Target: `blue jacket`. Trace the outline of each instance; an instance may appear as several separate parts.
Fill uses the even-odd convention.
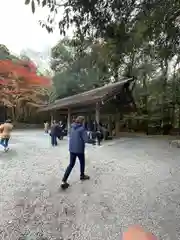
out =
[[[88,141],[88,138],[87,133],[83,125],[81,124],[74,123],[71,125],[71,129],[69,143],[69,151],[73,153],[84,153],[85,149],[85,143],[89,142]]]

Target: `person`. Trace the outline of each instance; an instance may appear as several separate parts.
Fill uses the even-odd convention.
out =
[[[61,127],[63,127],[63,125],[62,121],[59,121],[60,128]]]
[[[49,129],[49,124],[46,120],[44,124],[44,129],[45,133],[48,133]]]
[[[63,140],[63,125],[62,121],[59,121],[59,125],[58,138],[59,140]]]
[[[140,226],[131,226],[127,231],[123,233],[122,239],[125,240],[157,240],[157,239],[152,233],[142,230],[144,229]]]
[[[57,124],[55,120],[54,120],[51,126],[50,137],[51,135],[51,145],[53,146],[57,146],[57,140],[59,133],[60,129],[58,128],[60,128],[58,122]]]
[[[84,117],[82,116],[78,116],[75,121],[71,126],[71,128],[69,142],[70,162],[66,170],[62,180],[61,188],[64,189],[68,188],[69,187],[69,183],[68,185],[67,180],[75,164],[76,160],[77,156],[78,157],[80,164],[80,180],[89,180],[90,178],[89,176],[85,175],[84,170],[85,172],[85,145],[88,141],[88,138],[87,133],[83,124],[84,122]]]
[[[96,133],[97,145],[100,146],[101,144],[101,142],[103,138],[103,137],[102,133],[99,129]]]
[[[96,133],[97,145],[100,146],[103,139],[103,135],[102,124],[98,124],[100,125],[97,127]]]
[[[6,153],[9,149],[8,145],[11,134],[11,132],[13,128],[13,126],[10,119],[8,119],[4,124],[0,125],[0,136],[1,140],[0,143],[4,148],[4,150]]]

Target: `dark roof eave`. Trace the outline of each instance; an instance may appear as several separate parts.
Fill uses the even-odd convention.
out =
[[[79,102],[77,104],[77,101],[74,105],[74,103],[66,105],[62,106],[64,107],[60,107],[57,105],[56,107],[55,102],[52,107],[50,105],[44,108],[38,110],[38,112],[51,111],[58,110],[62,109],[62,111],[67,110],[69,109],[67,108],[72,108],[78,106],[76,107],[81,107],[81,106],[94,104],[98,101],[102,101],[101,100],[100,98],[95,98],[92,100],[86,101],[85,103]]]
[[[74,108],[75,106],[79,107],[80,106],[89,105],[93,104],[98,101],[103,101],[110,96],[113,95],[115,90],[116,90],[117,93],[117,88],[119,89],[123,86],[129,82],[135,81],[131,78],[119,82],[113,83],[99,88],[93,89],[89,91],[75,95],[62,99],[60,99],[58,100],[46,107],[38,110],[38,112],[53,111],[53,110],[62,109]],[[83,104],[82,102],[83,100]]]

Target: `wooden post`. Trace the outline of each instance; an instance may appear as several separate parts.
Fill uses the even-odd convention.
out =
[[[120,113],[116,113],[115,118],[115,135],[118,136],[120,129]]]
[[[110,136],[114,135],[112,133],[112,118],[110,114],[108,117],[108,131]]]
[[[94,130],[99,130],[100,116],[100,106],[99,102],[96,103],[95,114],[95,119],[96,123],[95,124],[95,128],[98,128]],[[98,140],[96,137],[96,144],[98,144]]]
[[[67,120],[68,134],[69,135],[70,134],[71,124],[71,110],[72,109],[68,108],[68,113]]]
[[[95,118],[97,125],[98,129],[99,128],[100,118],[100,105],[98,101],[96,104],[95,114]]]
[[[89,113],[86,117],[87,123],[87,129],[89,130],[90,125],[91,121],[91,119]]]
[[[52,111],[50,117],[51,115],[51,124],[50,122],[51,126],[54,120],[53,112]]]

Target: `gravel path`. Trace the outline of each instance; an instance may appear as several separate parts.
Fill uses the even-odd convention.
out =
[[[171,148],[166,140],[145,137],[125,138],[107,143],[100,147],[92,146],[87,146],[87,171],[92,180],[83,183],[79,182],[79,162],[70,177],[71,186],[65,193],[59,188],[64,170],[68,162],[67,140],[62,140],[57,148],[52,148],[49,143],[49,138],[40,131],[23,131],[14,133],[10,144],[11,150],[6,154],[0,148],[0,240],[16,240],[21,239],[30,240],[34,239],[49,240],[85,240],[120,240],[122,231],[132,224],[140,224],[154,233],[161,239],[168,240],[175,240],[180,238],[180,149]]]

